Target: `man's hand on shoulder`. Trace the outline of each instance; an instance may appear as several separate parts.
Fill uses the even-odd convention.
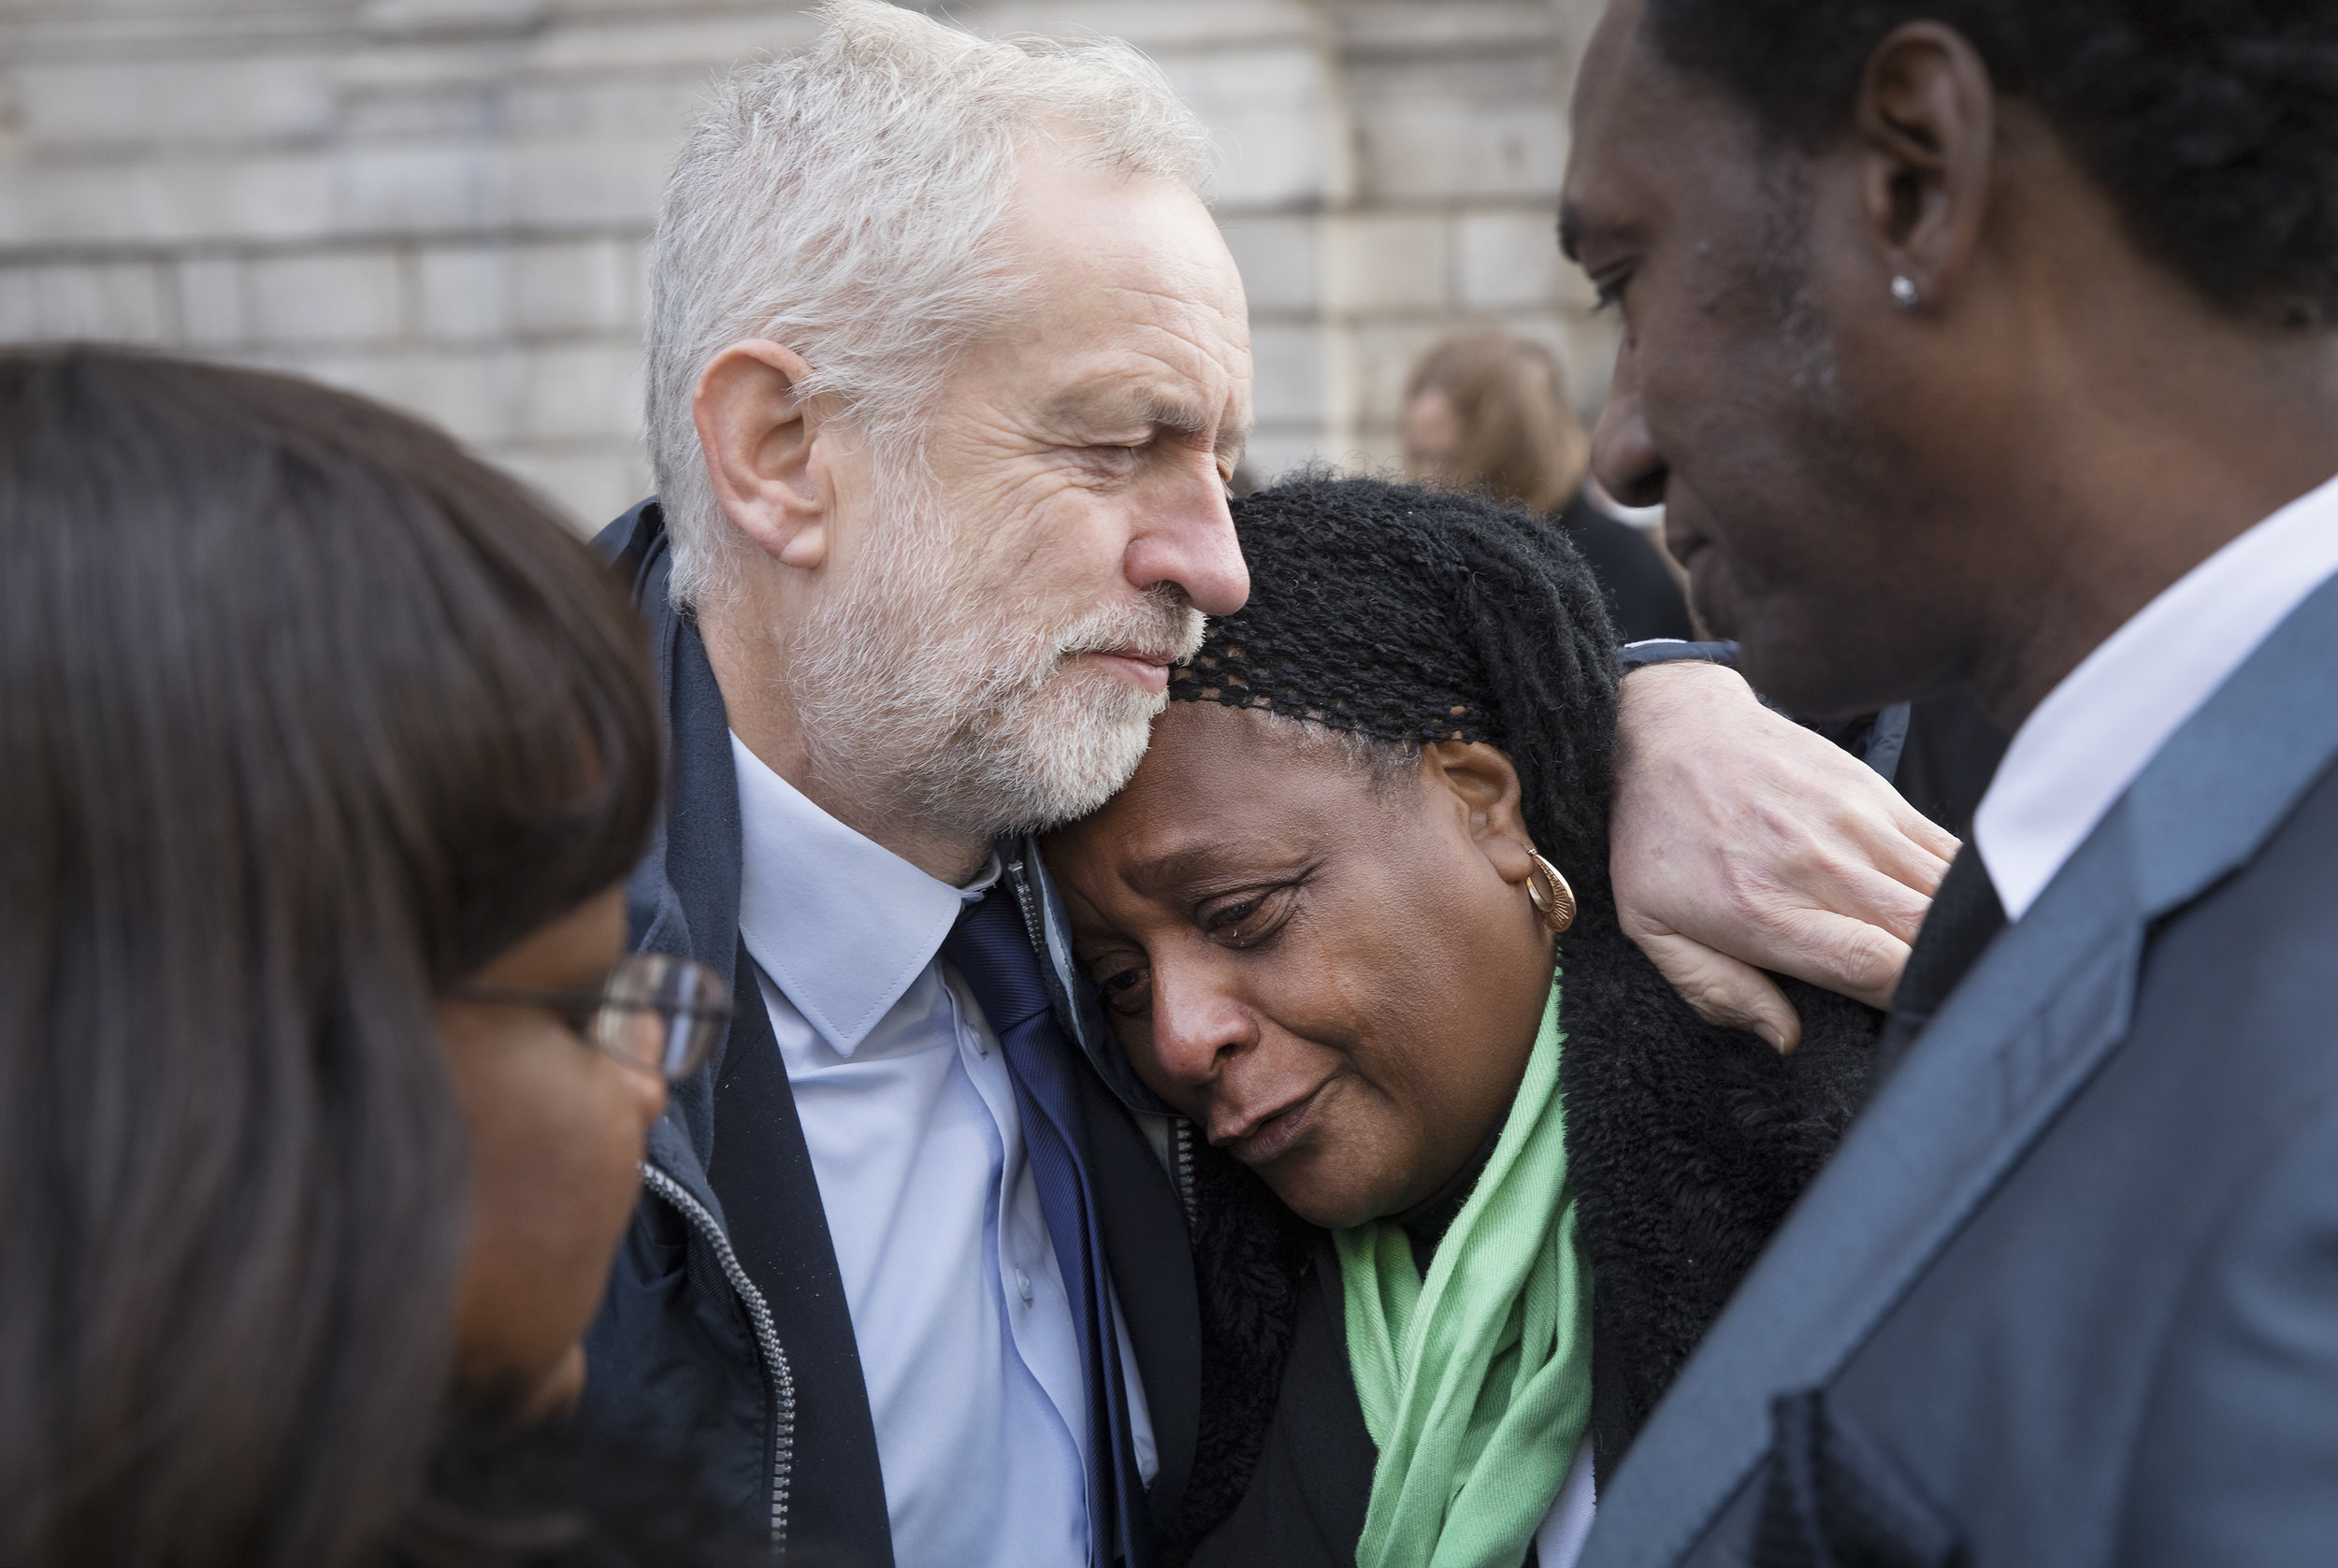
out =
[[[1958,841],[1912,809],[1876,772],[1834,745],[1763,706],[1737,672],[1708,662],[1678,662],[1636,670],[1624,682],[1618,736],[1610,848],[1612,880],[1622,926],[1703,1018],[1752,1030],[1783,1052],[1799,1043],[1800,1019],[1766,971],[1792,976],[1887,1008],[1912,940]]]

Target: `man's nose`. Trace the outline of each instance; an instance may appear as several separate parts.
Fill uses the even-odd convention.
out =
[[[1216,1081],[1228,1060],[1257,1041],[1256,1023],[1248,1010],[1204,973],[1169,971],[1155,967],[1151,1043],[1163,1071],[1176,1082],[1201,1090]]]
[[[1231,518],[1224,483],[1214,457],[1198,454],[1199,462],[1180,465],[1177,474],[1156,495],[1129,544],[1123,567],[1132,584],[1144,591],[1166,583],[1176,585],[1191,607],[1209,616],[1232,615],[1248,600],[1249,579]]]
[[[1632,508],[1664,505],[1669,470],[1651,434],[1644,417],[1631,350],[1628,343],[1620,354],[1609,396],[1592,439],[1592,466],[1599,482],[1616,501]]]

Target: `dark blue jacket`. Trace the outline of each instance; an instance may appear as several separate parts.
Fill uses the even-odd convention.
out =
[[[600,535],[597,547],[626,573],[649,627],[653,666],[669,727],[672,774],[664,823],[628,888],[633,945],[687,956],[737,977],[735,1017],[707,1070],[673,1089],[669,1114],[651,1132],[642,1203],[620,1253],[608,1296],[589,1337],[584,1418],[697,1457],[709,1489],[797,1553],[858,1568],[888,1568],[892,1556],[877,1449],[850,1319],[812,1167],[783,1077],[764,1100],[726,1090],[748,1048],[777,1049],[738,927],[742,834],[725,706],[695,625],[667,604],[671,563],[661,513],[654,500],[636,508]],[[1175,1518],[1192,1464],[1198,1415],[1201,1330],[1184,1203],[1170,1172],[1191,1132],[1168,1119],[1104,1042],[1105,1026],[1085,978],[1073,963],[1061,901],[1026,842],[1001,845],[1007,874],[1046,939],[1044,959],[1061,1031],[1090,1057],[1085,1100],[1110,1266],[1148,1403],[1161,1465],[1151,1491],[1155,1521]]]
[[[2322,586],[2170,741],[2020,921],[1995,933],[1946,887],[1915,947],[1903,994],[1938,965],[1944,1000],[1704,1343],[1601,1497],[1586,1568],[1721,1564],[1997,1568],[2256,1568],[2338,1561],[2338,1032],[2331,1000],[2338,956],[2338,583]],[[1956,982],[1950,943],[1979,956]]]

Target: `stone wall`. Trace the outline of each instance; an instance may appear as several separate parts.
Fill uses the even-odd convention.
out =
[[[0,339],[111,338],[307,372],[429,414],[591,523],[628,504],[648,486],[640,438],[642,252],[665,167],[698,95],[729,64],[806,36],[794,0],[0,0]],[[984,31],[1116,34],[1145,47],[1218,133],[1224,157],[1220,216],[1250,290],[1259,376],[1254,468],[1263,476],[1317,456],[1353,465],[1393,460],[1398,388],[1412,355],[1460,318],[1505,320],[1553,342],[1569,367],[1579,402],[1595,408],[1613,347],[1579,276],[1556,255],[1551,225],[1566,149],[1565,92],[1598,0],[955,0],[924,7]]]

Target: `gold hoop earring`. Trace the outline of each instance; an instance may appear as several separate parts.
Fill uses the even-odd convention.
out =
[[[1546,928],[1554,935],[1566,932],[1574,923],[1578,911],[1578,902],[1569,884],[1558,870],[1537,853],[1530,852],[1534,867],[1527,879],[1526,885],[1532,904]],[[1537,873],[1548,883],[1547,888],[1537,885]]]

